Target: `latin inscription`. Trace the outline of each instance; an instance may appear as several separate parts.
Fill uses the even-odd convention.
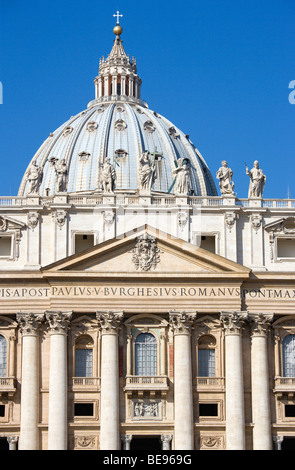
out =
[[[295,289],[275,289],[271,288],[251,289],[242,289],[234,287],[203,287],[198,286],[176,287],[134,287],[112,286],[52,286],[50,287],[0,287],[0,298],[14,300],[18,298],[34,298],[71,297],[88,298],[86,297],[109,298],[115,297],[130,298],[134,297],[167,298],[173,297],[184,298],[217,298],[230,297],[250,299],[275,299],[282,300],[295,299]]]

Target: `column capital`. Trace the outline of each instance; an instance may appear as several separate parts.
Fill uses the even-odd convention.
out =
[[[39,328],[44,318],[44,314],[38,314],[29,312],[29,313],[18,312],[16,315],[16,319],[19,324],[22,336],[36,336],[38,333]]]
[[[235,311],[231,312],[226,312],[222,311],[220,314],[220,319],[226,334],[241,334],[242,329],[246,320],[248,319],[248,312],[239,312]]]
[[[110,311],[97,311],[96,314],[96,318],[100,327],[102,334],[117,334],[120,326],[123,319],[124,313],[123,311],[116,312]]]
[[[274,314],[272,313],[249,313],[249,322],[251,326],[251,330],[252,336],[261,336],[265,337],[268,335],[272,320],[273,320]]]
[[[50,329],[50,334],[66,334],[67,332],[68,326],[72,316],[72,311],[48,311],[44,314],[46,314],[46,319],[49,325]]]
[[[184,311],[178,312],[173,310],[169,312],[169,320],[170,326],[174,334],[190,334],[191,329],[194,322],[197,316],[197,312],[196,311],[192,312],[188,312]]]
[[[19,438],[18,436],[7,436],[7,440],[9,444],[16,444],[18,442]]]

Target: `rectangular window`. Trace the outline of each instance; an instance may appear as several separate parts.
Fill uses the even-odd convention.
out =
[[[0,257],[10,257],[11,255],[12,243],[12,239],[10,236],[6,236],[4,237],[0,237]]]
[[[289,238],[291,239],[285,238],[278,238],[277,241],[277,254],[278,258],[295,258],[295,239]]]
[[[200,418],[202,416],[210,417],[208,416],[218,416],[218,404],[214,403],[200,403],[199,406],[199,414]]]
[[[91,349],[76,349],[75,356],[75,376],[78,377],[92,377],[93,365],[93,350]]]
[[[295,417],[295,405],[285,405],[285,417]]]
[[[74,408],[74,415],[77,416],[93,416],[94,412],[94,408],[93,403],[75,403]]]
[[[0,417],[5,417],[5,405],[0,405]]]
[[[94,246],[94,235],[92,234],[76,234],[75,237],[75,254],[77,254],[85,250],[89,249]]]
[[[201,377],[215,377],[215,350],[213,349],[199,349],[198,352],[198,376]]]
[[[207,236],[201,236],[201,241],[200,246],[201,248],[213,253],[217,252],[216,251],[215,242],[215,236],[209,236],[205,235]]]

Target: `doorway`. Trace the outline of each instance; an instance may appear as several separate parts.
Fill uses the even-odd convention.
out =
[[[288,437],[284,436],[281,449],[290,451],[290,450],[294,451],[295,449],[295,437]]]
[[[139,450],[157,451],[162,450],[160,436],[133,436],[131,441],[130,450],[138,451]]]

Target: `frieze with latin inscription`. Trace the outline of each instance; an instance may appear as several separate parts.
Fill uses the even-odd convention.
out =
[[[18,299],[47,298],[68,298],[114,298],[120,297],[125,298],[139,297],[140,298],[174,298],[229,298],[258,299],[291,300],[295,300],[295,289],[287,288],[256,288],[248,289],[236,287],[181,286],[156,286],[146,286],[142,287],[134,286],[85,286],[61,286],[39,287],[0,287],[0,299],[14,300]]]

